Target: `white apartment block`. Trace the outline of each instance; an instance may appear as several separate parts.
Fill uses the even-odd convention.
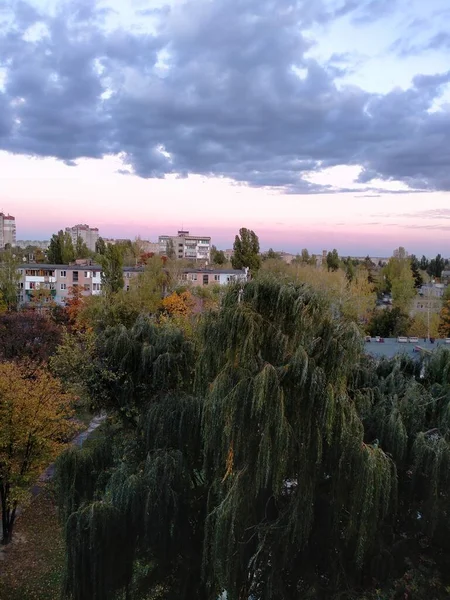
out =
[[[99,237],[99,229],[90,227],[86,224],[79,224],[72,227],[68,227],[64,230],[69,233],[71,236],[74,247],[77,242],[77,238],[80,237],[85,243],[87,247],[90,251],[95,252],[96,248],[96,243]]]
[[[11,246],[16,246],[16,230],[15,217],[10,215],[6,215],[2,212],[0,212],[0,249],[4,249],[7,243]]]
[[[198,236],[190,235],[188,231],[178,231],[177,236],[166,236],[168,235],[159,236],[159,252],[162,256],[167,254],[168,246],[170,240],[172,241],[175,257],[181,259],[185,259],[208,262],[210,261],[211,237],[207,236]]]

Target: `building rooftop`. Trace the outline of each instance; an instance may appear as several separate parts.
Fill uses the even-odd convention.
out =
[[[407,355],[411,357],[419,357],[423,352],[427,353],[432,352],[438,348],[444,346],[450,349],[450,344],[444,339],[436,339],[433,344],[429,341],[424,341],[424,338],[419,338],[417,342],[398,342],[398,338],[384,338],[384,343],[376,342],[374,337],[370,342],[365,342],[365,352],[375,358],[382,358],[380,357],[392,358],[397,355]]]

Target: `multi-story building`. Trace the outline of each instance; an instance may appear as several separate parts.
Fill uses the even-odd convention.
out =
[[[101,267],[98,265],[62,265],[34,264],[27,264],[21,265],[19,269],[20,278],[19,285],[19,303],[23,304],[31,301],[36,292],[41,292],[46,289],[49,292],[47,296],[48,301],[52,300],[59,304],[64,304],[72,286],[80,286],[86,295],[97,295],[101,293]]]
[[[7,244],[11,246],[16,246],[16,230],[15,217],[10,215],[6,215],[2,212],[0,212],[0,249],[4,249]]]
[[[187,282],[194,286],[221,285],[226,285],[230,283],[243,282],[247,281],[249,277],[248,273],[249,269],[245,268],[241,270],[233,269],[216,270],[214,269],[184,269],[181,277],[183,281]]]
[[[87,296],[94,295],[100,295],[102,291],[101,266],[96,264],[80,264],[62,265],[40,264],[22,264],[18,270],[20,275],[18,295],[20,304],[24,305],[31,301],[38,294],[42,302],[55,302],[64,305],[72,287],[76,286],[81,287],[83,294]],[[238,281],[245,282],[248,278],[248,269],[239,270],[227,269],[222,270],[202,269],[183,269],[180,275],[180,283],[188,283],[193,286],[224,285]],[[134,278],[144,271],[144,267],[123,267],[124,281],[124,290],[128,292]]]
[[[79,224],[72,227],[67,227],[65,231],[71,235],[72,241],[75,247],[79,236],[84,242],[90,251],[95,252],[96,248],[96,243],[99,237],[99,229],[90,227],[86,224]]]
[[[159,253],[162,255],[167,255],[171,242],[172,244],[174,253],[176,258],[182,259],[197,260],[206,262],[210,262],[211,237],[207,236],[194,236],[189,234],[189,231],[178,231],[177,236],[169,236],[167,235],[159,236]]]

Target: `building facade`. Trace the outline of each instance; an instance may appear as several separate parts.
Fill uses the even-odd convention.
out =
[[[207,262],[210,262],[211,237],[207,236],[198,236],[190,235],[189,231],[178,231],[177,236],[171,236],[165,235],[159,236],[159,251],[160,255],[168,255],[171,242],[175,258]]]
[[[102,270],[100,265],[92,264],[84,264],[58,265],[29,263],[21,265],[18,270],[20,277],[18,284],[18,299],[20,305],[25,305],[34,299],[37,295],[42,303],[56,302],[57,304],[64,305],[72,287],[77,286],[81,288],[83,294],[87,296],[102,294]],[[225,285],[236,282],[245,282],[248,278],[248,269],[239,270],[185,269],[180,272],[180,283],[186,283],[193,286],[220,285]],[[144,267],[123,267],[124,290],[128,292],[134,278],[144,271]]]
[[[0,212],[0,249],[4,249],[7,244],[11,246],[16,246],[16,228],[15,217],[10,215],[6,215],[2,212]]]
[[[92,228],[85,224],[79,224],[72,227],[68,227],[64,230],[71,235],[72,240],[74,247],[76,244],[79,236],[85,243],[87,247],[90,251],[95,252],[96,248],[96,244],[98,240],[99,236],[99,232],[98,228]]]
[[[188,283],[193,286],[226,285],[232,283],[240,282],[245,283],[249,278],[249,268],[245,268],[241,270],[229,269],[220,270],[218,269],[184,269],[182,275],[182,281]]]

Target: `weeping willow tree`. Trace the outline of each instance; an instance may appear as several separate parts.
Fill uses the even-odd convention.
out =
[[[200,430],[202,405],[189,391],[192,387],[194,360],[193,348],[180,331],[170,325],[158,326],[148,319],[142,317],[129,329],[122,326],[109,329],[98,339],[96,361],[102,389],[97,395],[110,415],[97,440],[82,449],[72,449],[60,457],[57,467],[56,481],[67,546],[64,595],[75,600],[103,600],[146,597],[183,598],[202,598],[199,589],[206,489],[203,475]]]
[[[226,593],[227,600],[291,600],[295,599],[360,600],[370,594],[370,586],[384,587],[385,598],[405,597],[415,573],[421,573],[422,600],[438,595],[435,576],[428,577],[423,559],[442,575],[450,571],[444,557],[449,555],[449,460],[450,352],[442,351],[422,362],[404,358],[376,361],[365,356],[357,326],[344,318],[336,319],[328,300],[307,286],[262,277],[243,286],[229,287],[219,310],[204,315],[196,335],[197,348],[176,328],[141,318],[131,327],[108,328],[97,340],[94,362],[98,375],[97,402],[110,414],[101,439],[83,449],[72,450],[60,458],[57,474],[61,513],[67,533],[65,597],[74,600],[200,599],[215,600]]]
[[[228,598],[286,599],[299,597],[299,592],[320,594],[338,587],[342,578],[361,568],[377,537],[379,526],[393,508],[396,495],[396,470],[394,461],[379,447],[364,442],[364,428],[347,387],[354,363],[358,361],[362,350],[361,339],[355,324],[334,320],[327,302],[307,287],[262,279],[231,291],[225,298],[222,310],[206,317],[202,330],[203,348],[196,375],[197,390],[206,397],[203,415],[203,437],[205,448],[205,471],[212,482],[209,491],[204,560],[204,573],[213,591],[226,590]]]

